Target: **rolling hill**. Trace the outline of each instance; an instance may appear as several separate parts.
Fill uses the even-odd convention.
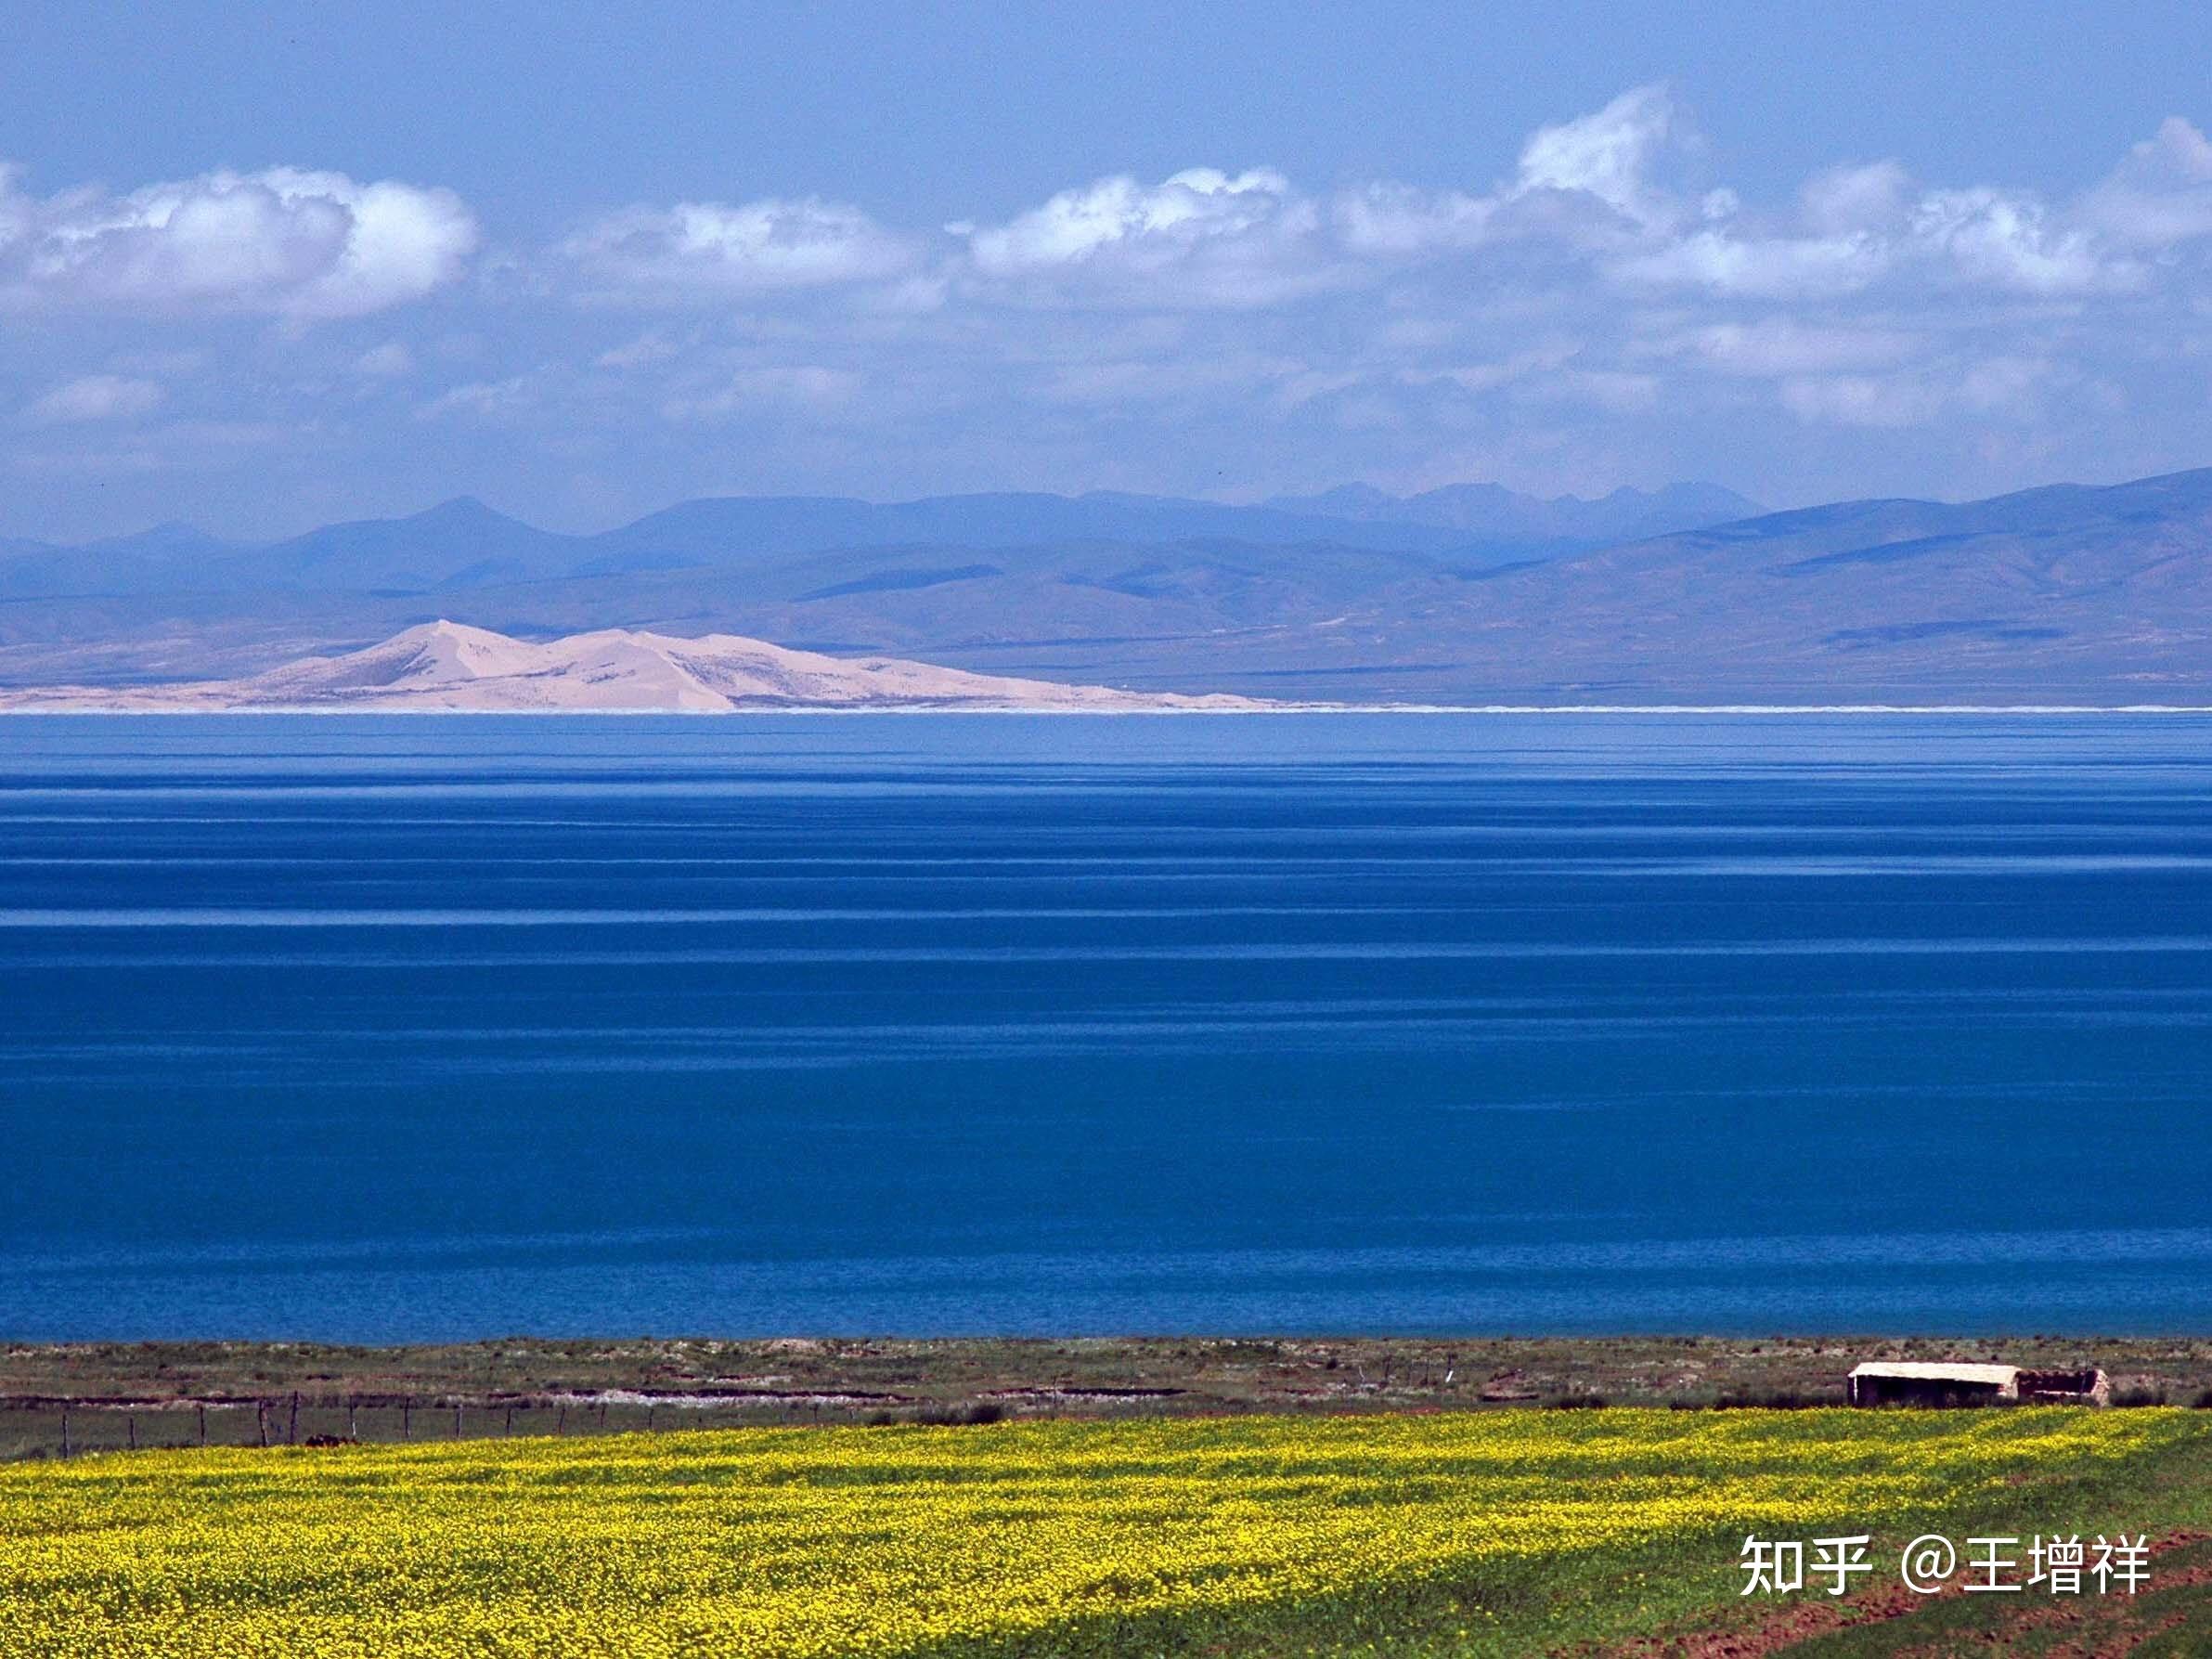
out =
[[[310,657],[245,679],[137,688],[63,687],[0,693],[0,708],[129,711],[314,710],[563,712],[654,711],[726,712],[744,709],[1006,709],[1106,712],[1223,711],[1258,706],[1240,698],[1155,695],[973,674],[894,659],[842,660],[731,636],[683,639],[612,629],[535,643],[440,620],[407,630],[372,647],[333,657]]]

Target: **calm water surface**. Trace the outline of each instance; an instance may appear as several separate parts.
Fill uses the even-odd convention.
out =
[[[1370,717],[1336,718],[0,719],[0,1339],[304,1335],[395,1341],[510,1332],[2212,1330],[2212,722],[2192,717]]]

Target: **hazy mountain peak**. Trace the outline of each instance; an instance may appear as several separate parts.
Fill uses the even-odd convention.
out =
[[[1547,499],[1521,494],[1492,481],[1448,485],[1402,498],[1365,484],[1344,485],[1316,495],[1275,498],[1269,505],[1278,510],[1339,517],[1362,524],[1416,525],[1461,531],[1469,540],[1589,545],[1698,528],[1753,516],[1766,509],[1725,486],[1705,483],[1674,483],[1650,492],[1624,486],[1590,500],[1569,493]]]
[[[492,525],[530,527],[522,521],[498,512],[472,495],[462,495],[451,498],[399,522],[425,528],[459,528]]]
[[[234,545],[215,537],[188,521],[172,519],[162,522],[141,531],[101,539],[82,545],[87,550],[153,553],[225,549]]]

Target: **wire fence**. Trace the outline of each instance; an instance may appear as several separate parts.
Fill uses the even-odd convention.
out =
[[[261,1397],[121,1401],[41,1397],[0,1398],[0,1461],[204,1446],[261,1448],[446,1442],[505,1437],[633,1433],[702,1428],[900,1420],[946,1420],[953,1413],[899,1396],[800,1398],[600,1397],[586,1395],[322,1395],[298,1391]],[[982,1420],[971,1406],[961,1420]]]

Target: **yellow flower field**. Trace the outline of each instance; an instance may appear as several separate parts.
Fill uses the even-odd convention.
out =
[[[2025,1411],[1950,1414],[1612,1412],[1035,1422],[983,1427],[736,1431],[306,1450],[168,1451],[0,1467],[0,1643],[9,1654],[197,1656],[902,1654],[1030,1636],[1041,1653],[1145,1614],[1231,1614],[1450,1575],[1477,1586],[1496,1570],[1685,1538],[1722,1593],[1735,1574],[1728,1532],[1797,1536],[1837,1523],[1876,1531],[2009,1488],[2021,1474],[2114,1466],[2198,1432],[2186,1413]]]

